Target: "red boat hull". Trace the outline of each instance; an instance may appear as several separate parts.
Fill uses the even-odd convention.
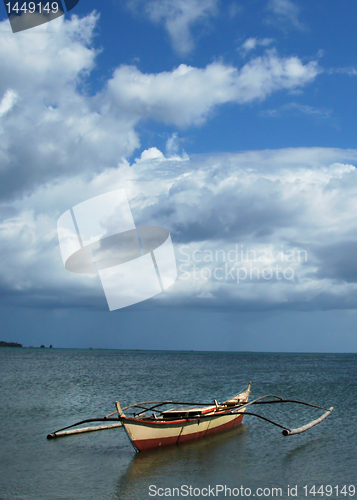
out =
[[[207,436],[216,433],[225,431],[233,428],[242,423],[243,418],[243,414],[237,415],[232,415],[227,414],[216,415],[212,418],[199,420],[198,419],[188,420],[181,420],[173,422],[159,422],[139,421],[135,419],[127,418],[122,422],[126,430],[133,445],[137,451],[143,451],[159,447],[164,446],[182,443]]]

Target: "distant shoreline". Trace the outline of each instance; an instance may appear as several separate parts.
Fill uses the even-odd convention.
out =
[[[21,347],[22,349],[23,345],[19,343],[11,342],[0,341],[0,347]]]
[[[311,351],[246,351],[248,350],[240,351],[217,351],[189,349],[184,349],[180,350],[176,349],[159,349],[119,348],[97,347],[53,347],[53,345],[45,346],[46,345],[34,346],[33,345],[25,346],[19,343],[0,341],[0,347],[21,347],[25,349],[33,349],[37,350],[40,349],[62,351],[72,350],[75,351],[91,351],[95,352],[102,351],[111,351],[147,354],[150,353],[164,353],[201,354],[222,354],[257,355],[266,355],[270,354],[289,355],[304,355],[308,354],[313,355],[357,355],[357,352],[345,352]]]

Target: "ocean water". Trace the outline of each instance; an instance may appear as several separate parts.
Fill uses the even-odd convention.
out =
[[[47,500],[144,500],[152,498],[237,498],[251,496],[266,498],[357,498],[357,439],[357,354],[300,354],[165,352],[0,348],[0,499]],[[225,400],[243,388],[249,381],[253,381],[251,399],[269,393],[307,401],[326,407],[334,406],[334,411],[324,422],[299,436],[283,437],[279,429],[254,417],[245,416],[243,424],[234,430],[185,444],[136,454],[122,428],[49,440],[45,439],[48,433],[85,418],[101,417],[115,410],[115,401],[119,399],[123,406],[140,401],[162,399],[192,400],[197,401]],[[301,406],[283,404],[255,407],[259,412],[287,426],[297,427],[320,416],[324,412]]]

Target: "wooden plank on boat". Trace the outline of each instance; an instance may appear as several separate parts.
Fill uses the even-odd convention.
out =
[[[197,418],[208,412],[211,412],[215,410],[215,407],[206,407],[204,408],[190,408],[170,409],[162,412],[162,416],[164,420],[178,419],[187,418]]]

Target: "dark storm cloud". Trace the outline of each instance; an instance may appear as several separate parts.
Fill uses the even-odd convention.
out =
[[[157,204],[144,209],[140,216],[140,221],[157,220],[169,226],[175,238],[178,243],[219,239],[235,239],[247,236],[265,237],[272,234],[276,229],[295,225],[298,212],[298,208],[294,206],[290,207],[284,202],[281,187],[278,182],[265,179],[258,179],[247,188],[238,184],[226,186],[217,193],[209,187],[201,187],[196,183],[185,180],[175,182],[166,195],[157,200]],[[185,201],[181,200],[183,191],[185,195]],[[209,178],[207,182],[211,185]]]
[[[319,261],[319,269],[316,274],[320,278],[328,278],[336,280],[340,282],[357,283],[357,241],[343,241],[341,242],[328,244],[325,246],[315,248],[314,252]]]
[[[158,307],[171,304],[180,307],[238,311],[351,309],[357,308],[356,283],[357,268],[354,259],[356,244],[351,236],[357,229],[355,217],[357,188],[355,169],[349,162],[357,161],[357,152],[349,151],[304,149],[242,153],[193,158],[179,157],[166,159],[158,150],[145,153],[146,160],[138,160],[131,166],[124,161],[118,169],[109,169],[88,181],[84,176],[49,183],[26,198],[3,207],[4,216],[0,228],[2,250],[1,287],[5,303],[19,302],[45,308],[84,307],[102,308],[104,296],[98,277],[69,273],[64,269],[59,250],[56,223],[59,216],[77,203],[96,195],[120,188],[125,188],[136,225],[164,227],[170,230],[175,247],[179,277],[173,286],[149,302]],[[234,262],[226,257],[238,250],[243,252]],[[215,258],[217,251],[221,260]]]

